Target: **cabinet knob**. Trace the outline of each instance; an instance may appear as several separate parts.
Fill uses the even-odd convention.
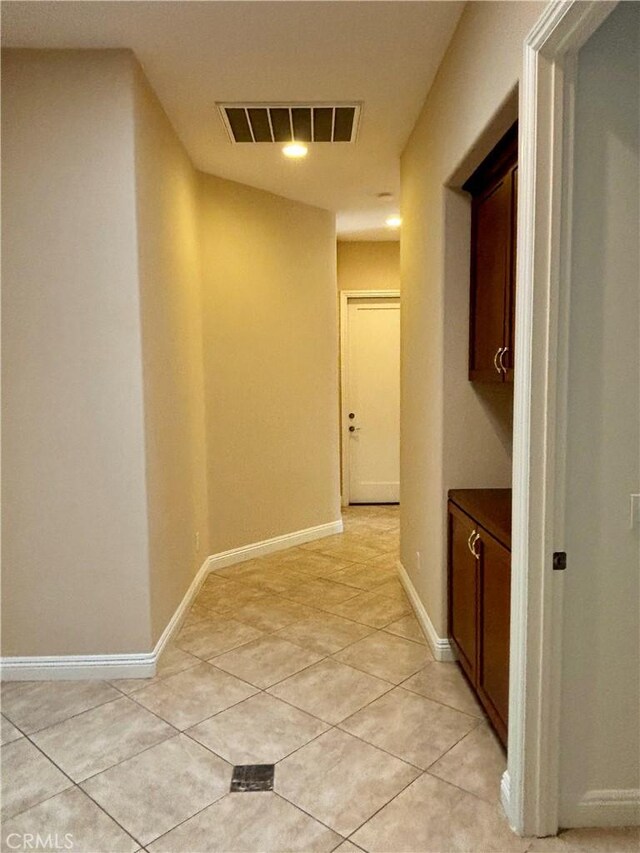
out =
[[[494,356],[494,366],[497,372],[501,375],[504,370],[501,360],[501,358],[505,349],[504,347],[499,347]]]
[[[508,347],[502,347],[498,360],[498,362],[502,372],[506,375],[507,369],[504,363],[504,359],[509,349]]]

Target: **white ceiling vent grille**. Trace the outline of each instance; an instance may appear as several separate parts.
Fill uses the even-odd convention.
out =
[[[222,120],[233,143],[284,143],[292,141],[338,143],[355,143],[361,112],[361,103],[318,104],[270,104],[258,103],[246,104],[218,103],[218,107]]]

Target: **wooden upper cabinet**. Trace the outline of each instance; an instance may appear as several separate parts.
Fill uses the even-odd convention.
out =
[[[505,320],[506,324],[505,341],[506,350],[502,360],[506,370],[505,381],[513,383],[514,368],[515,338],[515,297],[516,275],[517,223],[518,173],[517,162],[510,172],[511,184],[511,201],[512,205],[510,235],[510,278],[506,293],[507,300],[506,305]]]
[[[473,381],[499,383],[512,381],[514,358],[515,259],[517,206],[517,125],[514,125],[463,187],[472,195],[469,379]]]

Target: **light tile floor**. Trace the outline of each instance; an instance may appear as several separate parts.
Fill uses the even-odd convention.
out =
[[[397,577],[398,507],[364,507],[345,510],[345,533],[225,569],[208,578],[173,644],[165,651],[155,678],[97,682],[6,683],[2,687],[2,850],[20,850],[23,834],[47,836],[59,846],[92,853],[147,850],[156,853],[299,851],[378,851],[386,853],[517,851],[636,851],[640,841],[638,830],[585,830],[564,832],[556,839],[520,839],[510,833],[498,804],[499,781],[506,763],[501,749],[455,664],[435,663]],[[276,764],[274,792],[229,793],[233,764]]]

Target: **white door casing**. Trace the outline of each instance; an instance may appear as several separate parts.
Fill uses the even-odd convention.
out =
[[[569,276],[575,55],[615,7],[615,2],[555,0],[548,7],[525,40],[520,90],[518,244],[516,304],[516,337],[519,343],[514,392],[512,580],[508,768],[502,780],[502,800],[510,825],[521,835],[551,836],[558,831],[559,731],[563,597],[563,573],[553,571],[553,552],[563,550],[564,474],[562,462],[565,444]]]
[[[341,316],[342,396],[343,503],[390,503],[399,501],[400,364],[400,301],[398,291],[352,291],[342,293]]]

